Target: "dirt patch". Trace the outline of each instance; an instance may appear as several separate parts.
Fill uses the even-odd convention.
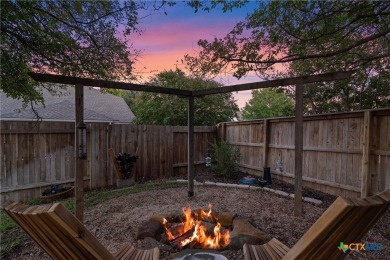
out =
[[[303,202],[304,217],[300,218],[293,217],[294,207],[294,200],[271,193],[257,190],[252,190],[223,187],[195,186],[195,197],[187,198],[187,188],[184,187],[135,193],[109,200],[87,209],[85,213],[85,225],[110,252],[115,252],[123,243],[128,242],[138,247],[153,247],[155,243],[149,240],[136,241],[137,229],[140,224],[155,215],[177,213],[184,207],[206,208],[210,202],[216,212],[235,212],[240,216],[249,219],[254,226],[277,238],[291,248],[323,212],[326,208]],[[390,253],[390,242],[388,234],[390,219],[389,210],[368,234],[361,240],[373,243],[381,243],[384,250],[375,252],[365,252],[347,256],[351,259],[385,259]],[[47,255],[28,237],[24,246],[11,254],[2,257],[2,259],[49,259]],[[227,250],[222,252],[229,259],[243,259],[243,250]],[[170,259],[171,252],[162,250],[160,259]],[[334,241],[338,243],[342,241]]]

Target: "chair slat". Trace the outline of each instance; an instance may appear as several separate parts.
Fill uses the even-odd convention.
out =
[[[83,224],[60,203],[42,205],[38,206],[27,206],[20,203],[12,203],[3,209],[20,227],[24,229],[37,244],[41,246],[46,253],[54,259],[78,259],[82,260],[95,259],[137,259],[148,260],[150,259],[159,260],[159,250],[157,247],[149,250],[136,249],[128,243],[118,251],[115,256],[110,253]]]

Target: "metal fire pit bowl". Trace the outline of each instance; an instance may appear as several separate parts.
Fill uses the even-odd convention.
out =
[[[221,254],[216,251],[211,250],[193,249],[186,249],[182,251],[173,255],[172,258],[174,260],[228,260],[225,256]]]

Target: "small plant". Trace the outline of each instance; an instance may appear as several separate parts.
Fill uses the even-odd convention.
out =
[[[225,176],[229,177],[233,177],[237,174],[239,169],[238,162],[240,157],[240,153],[238,149],[229,143],[225,141],[215,142],[212,146],[212,159],[217,163],[212,165],[212,169],[216,174]]]

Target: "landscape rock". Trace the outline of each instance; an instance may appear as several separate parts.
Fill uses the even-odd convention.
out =
[[[225,213],[218,214],[217,217],[218,222],[224,227],[227,228],[231,227],[233,224],[233,219],[238,215],[234,213],[224,212]]]
[[[161,238],[161,234],[163,231],[163,227],[161,223],[157,221],[145,221],[147,222],[143,222],[138,228],[137,237],[135,238],[139,239],[143,239],[147,237],[151,237],[157,239],[155,240],[160,240]]]
[[[266,233],[256,228],[245,219],[235,219],[233,222],[233,230],[230,235],[231,240],[230,244],[230,248],[237,250],[242,248],[245,243],[252,244],[264,244],[268,242],[272,238]]]

